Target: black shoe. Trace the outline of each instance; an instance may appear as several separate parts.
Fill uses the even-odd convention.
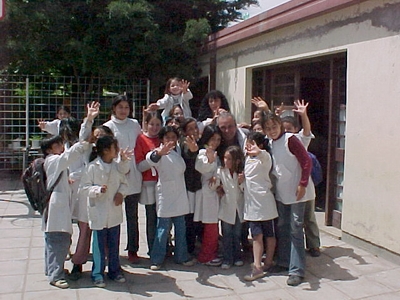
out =
[[[287,281],[287,285],[292,286],[298,286],[301,282],[302,284],[303,278],[301,276],[295,275],[289,275],[289,277]]]
[[[73,268],[70,274],[69,274],[68,278],[73,281],[76,281],[80,279],[82,275],[82,265],[80,265],[74,264]]]
[[[321,253],[320,254],[320,250],[317,246],[316,248],[311,248],[310,247],[309,252],[312,257],[319,257]]]
[[[285,267],[279,265],[275,265],[271,267],[266,270],[265,271],[269,274],[274,274],[283,273],[288,271],[288,269],[289,268]]]

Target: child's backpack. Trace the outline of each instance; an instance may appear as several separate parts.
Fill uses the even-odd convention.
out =
[[[313,181],[315,187],[323,181],[323,173],[322,168],[318,160],[314,154],[310,152],[308,152],[308,154],[312,161],[312,164],[311,177]]]
[[[52,187],[48,191],[47,189],[46,178],[47,180],[46,174],[44,168],[44,158],[37,158],[25,169],[21,177],[25,192],[31,205],[34,210],[42,214],[47,206],[52,192],[55,186],[57,185],[61,178],[62,173],[61,173]]]

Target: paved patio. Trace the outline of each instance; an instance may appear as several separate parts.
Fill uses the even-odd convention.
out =
[[[91,262],[85,264],[83,278],[76,282],[70,282],[71,289],[63,290],[50,286],[44,274],[43,253],[43,235],[41,231],[41,220],[39,215],[32,211],[16,174],[2,173],[0,177],[0,299],[12,300],[17,299],[94,299],[98,300],[107,299],[212,299],[315,299],[400,299],[400,266],[373,255],[359,248],[353,247],[328,233],[321,224],[322,254],[317,258],[307,257],[307,269],[305,282],[297,287],[290,287],[286,285],[287,276],[269,276],[249,283],[242,279],[250,270],[251,254],[246,255],[244,267],[234,267],[229,270],[197,264],[193,267],[186,267],[175,264],[169,259],[160,271],[153,271],[149,269],[150,264],[146,253],[144,208],[140,205],[140,249],[139,254],[142,258],[140,264],[134,266],[129,263],[123,250],[126,242],[126,226],[122,225],[121,246],[121,264],[128,282],[122,284],[106,280],[107,287],[103,289],[93,287],[90,277]],[[78,230],[75,224],[74,229],[72,252],[75,247]],[[73,265],[68,261],[65,266],[70,270]]]

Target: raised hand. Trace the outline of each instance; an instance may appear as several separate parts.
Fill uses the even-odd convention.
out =
[[[182,80],[181,83],[182,92],[183,94],[187,93],[187,92],[190,84],[191,83],[186,80]]]
[[[213,149],[210,147],[208,147],[204,150],[206,150],[206,156],[208,159],[208,163],[212,163],[216,160],[217,156],[217,152]]]
[[[87,110],[88,110],[87,114],[87,118],[89,121],[93,121],[99,114],[100,110],[100,103],[95,101],[91,101],[93,102],[87,104]]]
[[[168,155],[172,149],[174,149],[176,145],[174,141],[170,141],[165,144],[161,144],[160,147],[155,149],[156,153],[161,156],[166,155]]]
[[[197,143],[193,135],[191,136],[186,136],[185,141],[186,144],[191,152],[197,152],[199,148],[198,147]]]
[[[246,147],[246,154],[252,156],[257,156],[261,151],[261,150],[254,141],[250,142],[247,142]]]
[[[44,130],[46,125],[46,121],[43,119],[39,119],[37,120],[38,124],[38,127],[42,130]]]
[[[307,108],[309,103],[305,103],[304,99],[300,100],[302,101],[298,100],[294,101],[295,108],[292,110],[300,115],[308,114],[307,113]]]
[[[101,188],[101,193],[106,193],[107,191],[107,185],[102,185]]]
[[[282,101],[280,106],[275,108],[275,114],[279,116],[285,111],[284,108],[284,104]]]
[[[149,111],[156,111],[160,108],[158,104],[156,103],[153,103],[149,104],[149,105],[146,110]]]
[[[131,157],[135,156],[134,155],[134,149],[128,150],[128,147],[124,149],[120,149],[120,152],[119,153],[122,161],[131,160]]]
[[[265,111],[268,112],[270,109],[268,105],[264,99],[260,97],[255,97],[251,99],[251,103],[255,105],[256,107]]]

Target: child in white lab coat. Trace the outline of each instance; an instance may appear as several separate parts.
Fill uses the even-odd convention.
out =
[[[90,228],[93,232],[93,242],[92,246],[93,252],[92,278],[95,286],[100,287],[105,287],[104,275],[106,256],[106,249],[108,249],[107,255],[108,263],[108,277],[113,280],[119,282],[125,282],[125,278],[122,274],[119,260],[120,226],[123,220],[122,202],[128,191],[126,176],[118,170],[118,164],[115,160],[118,156],[119,149],[117,140],[111,136],[103,136],[98,139],[96,143],[98,158],[89,164],[86,171],[81,180],[81,186],[80,193],[85,193],[87,198],[88,208],[89,224]],[[126,160],[127,156],[121,155],[121,159]]]
[[[233,264],[236,266],[243,266],[243,262],[241,258],[241,248],[240,244],[242,231],[243,214],[244,204],[243,192],[240,186],[244,179],[243,171],[244,157],[242,150],[237,146],[230,146],[224,151],[223,162],[223,166],[217,169],[215,186],[222,186],[224,194],[221,196],[218,216],[221,221],[223,240],[223,262],[221,266],[222,269],[229,269]]]

